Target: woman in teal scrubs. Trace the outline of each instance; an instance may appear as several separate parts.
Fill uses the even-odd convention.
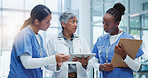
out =
[[[103,35],[104,36],[99,37],[93,49],[92,53],[96,53],[96,61],[99,62],[99,67],[97,68],[101,71],[100,72],[99,78],[133,78],[133,70],[136,71],[138,71],[140,67],[140,61],[139,63],[138,59],[143,53],[144,52],[140,48],[136,56],[136,59],[134,60],[129,57],[124,51],[122,44],[118,44],[118,43],[121,37],[122,38],[134,39],[134,37],[126,33],[127,32],[120,31],[119,27],[118,27],[120,23],[122,15],[124,15],[125,7],[120,3],[116,3],[113,8],[111,8],[108,10],[107,11],[103,18],[104,30],[107,34]],[[121,68],[113,67],[112,64],[110,64],[113,57],[114,53],[116,53],[121,56],[123,61],[127,64],[129,68],[125,68],[123,67]]]
[[[43,47],[43,40],[40,34],[38,33],[40,29],[41,30],[45,31],[49,28],[51,19],[52,19],[51,12],[46,6],[42,5],[37,5],[31,10],[30,19],[26,20],[29,22],[25,22],[25,23],[21,30],[15,38],[14,41],[11,53],[11,57],[10,70],[8,77],[9,78],[42,78],[43,76],[43,67],[45,66],[54,71],[56,71],[57,63],[59,63],[64,62],[68,60],[70,56],[62,54],[58,54],[51,56],[47,56]]]

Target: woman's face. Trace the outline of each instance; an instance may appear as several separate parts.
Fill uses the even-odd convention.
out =
[[[67,24],[63,23],[64,31],[69,32],[67,33],[72,34],[76,32],[77,27],[77,23],[78,21],[76,17],[74,17],[70,18],[67,22]]]
[[[103,24],[104,30],[105,32],[111,34],[116,34],[118,29],[119,22],[115,23],[114,19],[112,15],[106,13],[103,18],[103,22],[104,26]]]
[[[39,29],[45,31],[48,29],[51,24],[50,22],[52,18],[52,15],[50,13],[45,19],[39,22]]]

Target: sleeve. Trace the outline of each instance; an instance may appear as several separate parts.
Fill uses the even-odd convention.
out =
[[[100,66],[98,58],[94,57],[93,58],[89,60],[87,68],[87,70],[89,70],[93,67],[97,70],[99,70],[99,64]]]
[[[137,71],[140,69],[141,63],[139,62],[139,58],[134,59],[134,60],[127,55],[128,56],[124,59],[126,60],[123,60],[132,70]]]
[[[29,34],[25,32],[26,33],[20,32],[15,39],[14,45],[16,52],[17,56],[19,56],[26,52],[30,55],[32,56],[32,49],[31,38]]]
[[[21,55],[20,58],[23,66],[27,69],[33,69],[42,67],[48,65],[56,65],[55,55],[43,58],[32,58],[32,56],[31,56],[27,53],[25,53]],[[49,69],[54,71],[57,69],[54,69],[55,67]]]
[[[85,39],[81,37],[83,40],[80,40],[84,42],[80,44],[84,45],[84,46],[83,49],[84,47],[84,52],[88,53],[92,53],[90,51],[90,49]],[[91,61],[90,63],[88,60],[88,65],[87,66],[83,66],[82,64],[83,69],[87,71],[91,69],[92,67]]]
[[[53,46],[54,41],[53,43],[54,38],[52,38],[48,40],[46,47],[46,52],[47,56],[51,56],[55,54],[52,53],[54,52],[53,48],[54,50],[54,44]],[[55,64],[51,64],[44,67],[49,70],[53,69],[59,69],[57,67],[57,63]],[[57,71],[59,70],[55,70]],[[55,61],[56,61],[56,60],[55,59]]]
[[[53,43],[52,38],[48,40],[46,47],[46,52],[47,56],[53,55],[53,50],[54,46],[53,48],[54,45],[51,43]]]
[[[98,48],[97,47],[98,43],[98,39],[97,42],[96,42],[92,51],[92,53],[96,53],[96,56],[95,57],[99,59],[98,55],[99,57],[98,52]]]
[[[139,49],[135,59],[134,60],[127,55],[128,56],[124,59],[126,60],[123,60],[132,70],[137,71],[140,69],[141,63],[139,62],[139,58],[143,53],[144,55],[144,53],[140,47]],[[133,36],[129,35],[129,39],[135,39]]]
[[[94,49],[93,47],[92,53],[96,53],[96,56],[94,57],[88,61],[87,70],[89,70],[93,67],[97,70],[99,70],[99,63],[98,50],[97,46],[98,42],[98,40],[95,44]]]
[[[135,58],[137,58],[144,54],[143,50],[140,48],[139,48],[138,52]]]
[[[84,47],[84,52],[87,53],[91,53],[90,50],[90,49],[86,41],[83,37],[80,37],[82,44],[81,42],[83,49]]]

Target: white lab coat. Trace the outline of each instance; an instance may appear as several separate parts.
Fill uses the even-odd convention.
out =
[[[51,38],[50,38],[47,44],[46,51],[49,56],[52,55],[56,54],[57,53],[63,53],[67,55],[69,55],[69,48],[68,48],[66,43],[63,37],[55,36]],[[87,44],[85,39],[79,36],[74,35],[77,37],[73,39],[73,47],[74,53],[90,53],[90,50],[88,45]],[[81,64],[82,63],[77,62],[79,63],[76,63],[77,73],[77,78],[88,78],[87,74],[86,72],[93,66],[93,62],[88,62],[87,69],[86,71]],[[63,63],[60,70],[53,73],[53,78],[68,78],[68,63],[66,62],[64,63]]]

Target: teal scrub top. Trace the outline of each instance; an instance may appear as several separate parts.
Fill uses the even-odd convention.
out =
[[[40,47],[36,38],[35,34],[31,31],[29,27],[28,26],[26,27],[20,31],[16,37],[15,37],[11,53],[10,71],[9,72],[8,78],[43,78],[43,70],[42,72],[41,68],[29,69],[25,69],[22,64],[19,56],[25,53],[27,53],[33,57],[31,58],[40,58],[45,57],[46,55],[45,51],[43,47],[43,40],[40,34],[38,34],[40,38],[41,44],[41,49]],[[43,53],[42,57],[40,56],[40,52],[42,50]]]
[[[114,54],[114,48],[119,42],[120,38],[134,39],[135,38],[130,35],[124,32],[122,32],[122,33],[119,37],[117,41],[115,43],[111,45],[110,43],[109,38],[109,34],[104,35],[98,38],[96,43],[95,44],[94,49],[93,47],[92,53],[96,53],[96,56],[95,57],[99,59],[99,63],[102,64],[106,63],[106,52],[109,46],[112,45],[111,46],[111,47],[108,52],[108,61],[110,64]],[[100,71],[100,73],[99,78],[133,78],[133,70],[129,68],[117,68],[115,67],[113,71],[108,72],[104,71]],[[144,54],[144,53],[141,48],[138,50],[137,56],[136,54],[136,58],[137,58],[143,54]],[[99,52],[101,49],[102,51],[99,53]]]

